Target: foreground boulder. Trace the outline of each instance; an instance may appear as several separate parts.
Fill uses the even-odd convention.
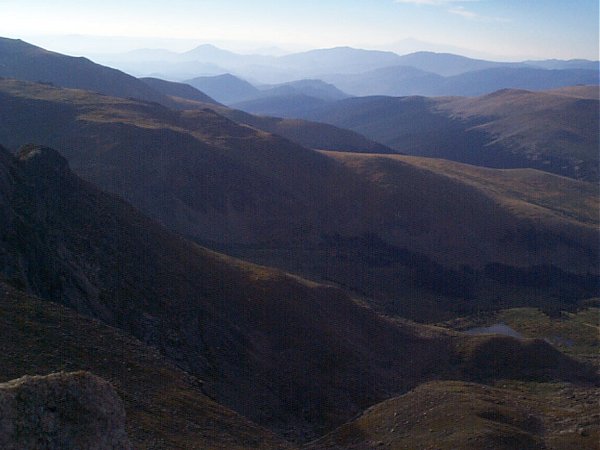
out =
[[[111,385],[106,381],[87,372],[61,373],[44,376],[26,376],[0,385],[0,448],[7,450],[46,449],[58,449],[62,450],[75,449],[81,450],[106,449],[123,450],[131,448],[125,429],[125,412],[121,400]]]

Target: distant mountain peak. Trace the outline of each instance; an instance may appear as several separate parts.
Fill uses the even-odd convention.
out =
[[[187,55],[194,55],[199,54],[203,56],[211,55],[214,56],[235,56],[236,54],[227,50],[225,50],[212,44],[207,43],[196,46],[192,49],[182,54]]]

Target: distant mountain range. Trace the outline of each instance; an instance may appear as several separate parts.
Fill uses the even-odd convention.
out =
[[[178,53],[156,50],[135,51],[112,59],[105,57],[101,61],[137,75],[149,75],[178,80],[229,73],[249,81],[254,84],[274,84],[306,79],[320,79],[331,83],[350,95],[477,95],[504,88],[520,88],[538,90],[574,84],[598,84],[599,61],[579,60],[549,60],[513,62],[502,62],[481,60],[448,53],[418,52],[400,56],[396,53],[342,47],[322,49],[282,56],[241,55],[219,49],[210,45],[204,45],[188,52]],[[561,74],[543,72],[548,70],[569,72]],[[237,101],[249,100],[240,96]]]
[[[127,71],[126,64],[154,64],[158,66],[144,71],[129,70],[134,73],[156,78],[187,79],[188,83],[217,101],[249,112],[288,116],[285,109],[295,105],[294,114],[298,118],[302,109],[353,96],[383,95],[392,96],[422,95],[427,96],[478,96],[506,88],[534,90],[545,90],[580,84],[595,85],[600,83],[598,62],[582,60],[561,61],[554,60],[508,63],[480,60],[444,53],[420,52],[400,56],[395,53],[355,49],[347,47],[317,50],[278,57],[271,56],[239,55],[209,45],[205,45],[184,53],[175,53],[163,50],[141,50],[128,53],[118,65]],[[0,42],[0,76],[55,83],[60,86],[86,89],[107,94],[156,101],[174,108],[170,101],[146,83],[141,83],[125,73],[101,66],[83,58],[74,58],[47,51],[20,41],[4,39]],[[189,64],[215,65],[215,75],[201,76],[205,69],[193,69]],[[192,70],[178,75],[164,73],[164,69],[177,70],[179,64],[184,64]],[[71,65],[68,75],[59,70],[66,64]],[[261,77],[261,72],[270,76]]]
[[[493,67],[465,72],[457,75],[445,76],[430,72],[426,72],[411,66],[394,66],[354,75],[334,75],[324,76],[325,80],[354,95],[359,96],[377,95],[398,96],[418,95],[429,96],[475,96],[493,92],[505,88],[536,90],[543,90],[581,84],[585,85],[598,84],[600,79],[598,70],[580,69],[545,69],[525,67],[505,66]]]

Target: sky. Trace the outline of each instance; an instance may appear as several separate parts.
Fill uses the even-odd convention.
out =
[[[563,59],[584,58],[597,60],[599,56],[598,0],[253,0],[171,0],[167,1],[137,0],[0,0],[0,36],[21,39],[52,50],[73,54],[122,52],[138,48],[165,48],[177,51],[188,50],[201,43],[212,43],[234,51],[248,52],[260,49],[266,52],[274,51],[271,47],[292,51],[313,48],[325,48],[344,45],[365,48],[391,50],[401,53],[419,49],[445,51],[505,60],[558,58]]]

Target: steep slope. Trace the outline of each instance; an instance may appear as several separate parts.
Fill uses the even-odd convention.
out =
[[[485,96],[474,98],[371,97],[346,99],[300,115],[300,118],[322,122],[353,130],[404,153],[422,156],[438,157],[483,166],[503,168],[529,167],[593,182],[598,179],[598,110],[598,99],[590,98],[592,87],[578,89],[586,98],[563,94],[559,91],[539,92],[504,90]]]
[[[204,394],[201,381],[177,368],[152,348],[123,332],[77,313],[69,308],[27,295],[0,281],[0,324],[6,337],[0,341],[0,383],[29,374],[44,374],[60,371],[90,371],[109,381],[123,400],[126,414],[125,428],[135,449],[165,448],[178,449],[206,448],[215,449],[258,449],[287,448],[287,444],[272,434],[213,401]]]
[[[542,341],[523,341],[494,337],[470,337],[380,317],[371,310],[359,305],[339,290],[314,284],[274,270],[249,265],[208,251],[171,234],[117,198],[100,192],[72,174],[65,161],[55,151],[41,147],[22,148],[16,159],[2,152],[3,195],[7,200],[1,226],[2,274],[12,283],[50,300],[60,302],[131,334],[158,349],[180,367],[203,379],[205,391],[217,400],[265,426],[301,441],[342,423],[367,406],[431,378],[493,379],[497,377],[538,379],[548,377],[569,380],[594,380],[594,375],[584,366],[567,358]],[[20,355],[23,348],[11,345],[13,355]]]
[[[0,77],[49,83],[64,87],[84,89],[108,95],[123,97],[129,97],[171,105],[170,101],[164,96],[137,79],[120,71],[96,64],[85,58],[72,57],[48,51],[19,40],[0,38]]]
[[[103,188],[120,195],[173,230],[218,249],[268,265],[273,265],[315,278],[347,284],[361,293],[394,300],[411,317],[439,321],[439,314],[493,304],[495,283],[505,283],[493,263],[530,272],[536,265],[565,272],[556,278],[554,287],[546,282],[532,297],[530,292],[521,296],[523,303],[589,295],[590,283],[585,274],[597,272],[596,238],[589,225],[575,224],[563,217],[552,221],[533,219],[527,214],[499,203],[486,192],[462,182],[406,164],[375,160],[369,174],[269,134],[236,124],[211,111],[173,111],[154,105],[17,82],[3,82],[0,138],[14,148],[27,141],[47,142],[61,147],[77,172]],[[490,266],[489,289],[477,289],[479,272]],[[393,183],[384,183],[379,174],[390,176]],[[573,294],[562,296],[560,285]],[[34,128],[27,124],[45,124]],[[514,195],[527,197],[523,191]]]

